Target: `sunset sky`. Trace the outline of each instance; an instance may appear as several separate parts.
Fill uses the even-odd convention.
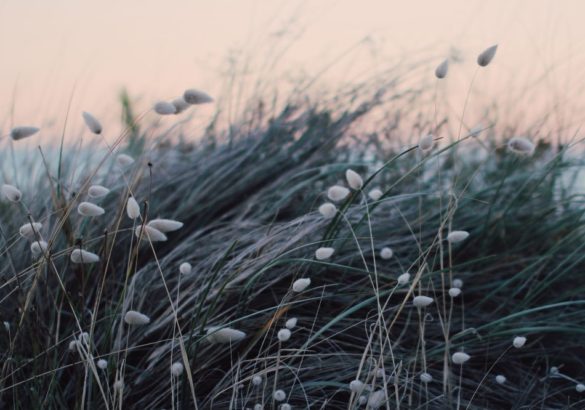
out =
[[[445,1],[343,0],[287,1],[265,0],[163,1],[141,0],[102,0],[98,2],[75,0],[0,0],[0,48],[2,59],[0,82],[0,124],[5,130],[13,119],[14,123],[48,126],[55,120],[58,125],[63,121],[69,99],[73,94],[72,113],[88,110],[105,119],[115,121],[119,116],[118,92],[124,86],[145,110],[156,100],[174,97],[189,87],[201,88],[216,96],[222,92],[230,55],[251,56],[254,68],[264,67],[267,79],[277,85],[290,75],[316,75],[332,62],[337,62],[320,76],[320,81],[332,86],[369,70],[374,71],[405,56],[426,51],[430,57],[448,55],[457,49],[463,59],[463,64],[453,66],[448,80],[454,94],[463,94],[473,73],[475,57],[484,48],[496,43],[500,44],[496,61],[477,82],[476,87],[485,97],[498,99],[531,84],[532,97],[520,105],[535,100],[554,109],[564,106],[564,116],[579,115],[585,102],[582,96],[585,55],[585,2],[577,0],[531,0],[517,1],[453,0]],[[276,43],[283,56],[276,66],[265,69]],[[72,115],[73,125],[82,123],[79,115]]]

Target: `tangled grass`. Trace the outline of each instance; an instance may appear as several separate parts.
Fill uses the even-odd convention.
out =
[[[340,409],[375,408],[441,409],[450,408],[584,408],[585,402],[577,384],[585,380],[583,346],[585,327],[585,263],[582,197],[575,187],[582,164],[570,155],[575,146],[538,142],[533,156],[516,155],[492,128],[456,139],[436,138],[430,150],[395,143],[406,124],[399,110],[386,121],[389,132],[360,134],[356,125],[382,107],[412,106],[421,94],[398,90],[399,79],[368,95],[354,95],[345,106],[287,104],[278,115],[263,117],[254,112],[224,135],[211,126],[192,143],[142,137],[106,143],[56,156],[40,152],[18,154],[27,158],[17,171],[3,170],[18,181],[23,194],[20,203],[0,202],[1,258],[2,371],[0,389],[4,407],[18,409],[75,408],[203,409],[288,408]],[[338,203],[334,218],[325,218],[317,211],[331,185],[347,185],[343,177],[349,167],[363,177],[363,185]],[[183,221],[184,226],[159,243],[136,237],[134,231],[156,217]],[[88,218],[74,212],[92,183],[110,188],[106,197],[94,201],[105,209],[105,215]],[[47,252],[33,258],[29,241],[19,235],[19,227],[34,220],[43,223],[37,234],[48,242]],[[80,247],[101,257],[93,264],[72,264],[69,254]],[[139,202],[141,217],[131,221],[125,209],[130,194]],[[115,156],[125,151],[137,160],[122,170],[116,163]],[[123,320],[129,310],[147,315],[149,324],[133,325],[142,319]],[[458,243],[444,239],[454,230],[468,231],[469,237]],[[310,286],[298,293],[291,288],[298,278],[310,278]],[[315,251],[323,246],[335,249],[330,258],[315,258]],[[412,305],[415,295],[433,298],[427,307]],[[416,123],[409,132],[421,133],[430,123]],[[515,336],[527,337],[525,346],[512,347]],[[383,195],[373,200],[366,194],[376,186]],[[290,338],[280,331],[294,317]],[[431,129],[440,136],[449,118]],[[391,258],[379,256],[384,246],[393,249]],[[192,270],[180,273],[182,263],[189,263]]]

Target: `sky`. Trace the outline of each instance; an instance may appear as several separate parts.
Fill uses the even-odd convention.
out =
[[[496,61],[474,80],[474,101],[497,100],[516,109],[519,118],[532,117],[554,111],[566,121],[579,122],[585,100],[582,96],[585,61],[585,2],[580,0],[445,0],[441,1],[349,0],[194,0],[99,0],[0,0],[0,51],[2,58],[0,82],[0,127],[18,124],[62,127],[70,103],[70,127],[81,126],[81,110],[88,110],[108,123],[119,119],[118,92],[125,87],[141,109],[146,109],[158,100],[173,98],[192,86],[204,90],[215,96],[225,94],[232,62],[238,61],[237,69],[248,68],[240,77],[251,82],[255,74],[278,88],[292,78],[303,75],[318,76],[320,82],[332,87],[391,65],[395,61],[417,55],[429,55],[429,72],[444,57],[457,53],[462,63],[452,65],[447,84],[453,105],[461,104],[475,69],[474,62],[479,51],[493,44],[499,44]]]

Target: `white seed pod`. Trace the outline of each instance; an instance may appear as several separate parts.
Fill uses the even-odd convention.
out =
[[[319,247],[315,252],[315,256],[317,260],[326,260],[330,258],[333,254],[335,250],[333,249],[335,248],[327,247]]]
[[[478,55],[477,60],[477,64],[482,67],[484,67],[488,65],[493,59],[496,53],[498,45],[496,44],[486,49]]]
[[[510,139],[507,145],[508,149],[515,154],[525,156],[533,156],[535,149],[535,145],[532,141],[525,137],[518,136]]]
[[[130,219],[137,219],[140,215],[140,207],[138,203],[134,197],[130,196],[127,201],[126,210],[127,214]]]
[[[150,323],[150,318],[146,315],[140,312],[132,310],[128,310],[130,311],[127,311],[124,317],[124,321],[129,325],[145,325]]]
[[[34,240],[36,236],[36,234],[40,234],[40,231],[42,227],[42,224],[38,222],[34,222],[31,224],[30,222],[23,225],[19,228],[19,232],[21,236],[30,240]]]
[[[433,147],[434,143],[434,136],[431,134],[427,134],[422,136],[421,136],[419,140],[418,147],[423,153],[426,152],[430,151]]]
[[[256,410],[263,410],[264,408],[261,404],[257,403],[258,404],[255,404],[253,409]]]
[[[96,363],[97,367],[102,370],[105,370],[107,368],[108,362],[104,359],[99,359]]]
[[[429,306],[433,302],[433,298],[426,296],[415,296],[413,300],[413,305],[418,308],[421,308]]]
[[[156,103],[155,104],[153,108],[156,113],[160,115],[171,115],[176,113],[176,109],[175,105],[169,102],[164,101],[160,101]]]
[[[293,283],[292,288],[294,292],[298,293],[304,291],[311,284],[311,280],[308,278],[300,278],[302,279],[298,279]]]
[[[452,231],[448,234],[446,238],[448,242],[453,243],[458,243],[463,241],[469,237],[469,233],[467,231],[459,230],[457,231]]]
[[[183,227],[183,223],[175,220],[167,219],[154,219],[149,221],[147,225],[156,229],[163,233],[175,231]]]
[[[459,296],[461,293],[462,292],[460,288],[454,287],[452,288],[450,288],[448,292],[450,296],[450,297],[454,298]]]
[[[453,286],[453,287],[461,289],[463,286],[463,281],[461,279],[457,278],[452,280],[454,281],[452,282]]]
[[[46,253],[46,252],[48,248],[48,244],[45,240],[41,240],[39,241],[35,241],[31,244],[30,249],[32,254],[36,257],[42,254]]]
[[[69,343],[68,347],[69,351],[77,351],[77,346],[78,342],[77,340],[73,340]]]
[[[397,279],[398,286],[399,285],[404,285],[408,283],[410,279],[410,273],[402,273]]]
[[[175,114],[178,114],[184,111],[191,106],[181,97],[179,97],[174,99],[171,102],[175,108]]]
[[[581,383],[577,383],[575,389],[576,387],[576,391],[580,393],[585,392],[585,385]]]
[[[106,211],[101,207],[92,203],[88,202],[81,202],[78,206],[77,210],[80,215],[88,217],[93,217],[103,215]]]
[[[461,365],[468,361],[470,358],[471,357],[467,354],[463,352],[457,352],[452,355],[452,362],[457,365]]]
[[[83,112],[82,115],[83,119],[89,130],[93,133],[97,135],[101,134],[102,130],[103,130],[102,126],[98,120],[91,114],[87,112]]]
[[[430,383],[433,379],[432,375],[426,372],[423,372],[420,376],[420,381],[424,383]]]
[[[327,194],[329,199],[335,202],[338,202],[343,200],[349,195],[350,191],[346,188],[342,186],[336,185],[334,185],[328,189],[328,193]]]
[[[283,390],[279,389],[280,390],[276,390],[273,395],[274,400],[279,402],[285,400],[286,396],[286,394]]]
[[[181,376],[184,370],[184,368],[183,364],[179,362],[176,362],[171,365],[171,374],[176,377],[177,377]]]
[[[393,254],[393,250],[389,247],[385,247],[381,249],[380,253],[380,257],[385,260],[392,258]]]
[[[89,263],[97,263],[100,259],[98,255],[82,249],[74,249],[70,255],[70,261],[77,264],[82,263],[86,264]]]
[[[286,403],[282,404],[281,403],[280,410],[292,410],[292,408],[290,404]]]
[[[183,96],[183,100],[187,103],[192,105],[196,105],[208,103],[212,102],[213,100],[209,95],[204,92],[194,89],[189,89],[184,92]]]
[[[191,273],[192,269],[192,267],[190,263],[184,262],[179,267],[180,274],[181,273],[186,275]]]
[[[496,382],[501,385],[506,383],[507,379],[505,376],[500,374],[495,377]]]
[[[550,368],[549,373],[552,375],[557,375],[559,374],[559,370],[558,367],[554,366]]]
[[[284,328],[284,329],[279,330],[277,334],[277,337],[280,342],[285,342],[289,340],[291,336],[291,332],[288,328]]]
[[[88,332],[82,332],[79,336],[78,338],[79,342],[84,344],[85,345],[89,345],[90,337]]]
[[[349,383],[349,387],[350,391],[354,393],[359,394],[363,391],[365,386],[363,382],[359,380],[355,379],[357,380],[354,380]]]
[[[438,79],[442,79],[446,77],[448,70],[449,66],[448,59],[446,59],[438,65],[435,70],[435,75]]]
[[[120,154],[116,157],[116,161],[117,165],[121,168],[125,168],[131,165],[135,162],[134,158],[126,154]]]
[[[20,201],[22,197],[22,194],[20,190],[14,186],[9,184],[3,184],[2,188],[2,192],[5,197],[10,201],[15,203]]]
[[[367,397],[363,395],[359,397],[358,402],[361,406],[365,405],[367,402]]]
[[[122,392],[124,388],[124,384],[123,380],[119,379],[113,383],[113,389],[117,392]]]
[[[10,137],[15,141],[27,138],[37,133],[40,129],[36,127],[30,126],[19,126],[13,128],[10,133]]]
[[[362,188],[363,184],[363,180],[361,176],[356,172],[350,169],[347,169],[345,174],[348,184],[351,188],[355,190],[359,190]]]
[[[513,340],[513,346],[516,348],[522,348],[525,344],[527,340],[527,338],[523,336],[516,336]]]
[[[291,330],[295,328],[297,324],[298,320],[296,317],[294,317],[289,319],[288,319],[285,324],[285,326],[287,329],[291,329]]]
[[[384,404],[386,400],[386,394],[384,390],[378,390],[370,394],[367,404],[371,409],[378,409]]]
[[[336,216],[337,210],[337,209],[334,204],[328,202],[323,204],[319,207],[319,211],[324,218],[327,219],[331,219]]]
[[[254,375],[252,379],[252,384],[255,386],[260,386],[263,382],[263,378],[259,375]]]
[[[211,327],[207,329],[207,340],[212,343],[217,343],[221,344],[234,343],[242,340],[246,337],[246,333],[232,328],[227,327],[223,328],[215,327]]]
[[[368,194],[369,198],[374,201],[378,201],[383,195],[383,192],[378,188],[373,188]]]
[[[163,233],[156,229],[148,225],[144,226],[140,225],[135,228],[135,236],[142,239],[143,241],[162,242],[167,241],[167,236]]]
[[[89,187],[88,192],[88,196],[91,198],[98,198],[106,196],[110,191],[109,189],[101,185],[93,185]]]

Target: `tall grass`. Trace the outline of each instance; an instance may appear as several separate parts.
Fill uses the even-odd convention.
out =
[[[575,384],[584,381],[583,344],[585,337],[585,263],[582,197],[575,188],[575,178],[583,165],[570,154],[575,145],[539,141],[533,156],[519,156],[506,148],[507,135],[496,135],[497,125],[476,137],[446,138],[450,126],[458,127],[460,119],[407,120],[411,108],[424,103],[427,91],[401,87],[405,76],[397,75],[388,81],[345,92],[328,101],[292,100],[279,111],[268,115],[257,105],[223,133],[213,122],[202,134],[168,144],[168,135],[155,138],[137,124],[128,96],[124,94],[124,117],[129,131],[109,145],[96,139],[92,148],[66,150],[58,164],[47,149],[20,153],[19,167],[34,170],[21,183],[22,203],[0,202],[1,258],[2,373],[0,391],[4,407],[19,409],[74,408],[159,408],[242,409],[256,406],[327,409],[342,408],[583,408],[585,403]],[[345,185],[345,173],[350,168],[363,177],[363,185],[338,204],[334,218],[324,218],[318,210],[332,184]],[[162,242],[149,241],[148,231],[137,229],[155,218],[175,219],[185,224]],[[44,224],[37,234],[48,242],[48,252],[33,259],[29,241],[18,234],[19,227],[34,220]],[[68,254],[81,247],[100,256],[98,264],[72,264]],[[74,212],[84,199],[104,207],[106,214],[88,218]],[[439,136],[430,150],[420,151],[411,142],[431,132]],[[129,326],[123,319],[129,310],[147,315],[151,323]],[[140,219],[128,219],[125,208],[130,195],[140,203]],[[111,190],[103,199],[88,199],[87,189],[97,183]],[[458,244],[444,241],[450,231],[465,230],[471,235]],[[386,132],[360,132],[362,124],[379,123],[383,117]],[[123,171],[114,161],[121,152],[137,160]],[[299,319],[289,338],[276,336],[292,317]],[[330,258],[319,261],[313,256],[320,246],[336,250]],[[310,277],[311,285],[301,292],[292,292],[293,281]],[[417,308],[411,302],[417,294],[434,299],[429,306]],[[462,366],[453,363],[450,354],[462,351],[471,357]],[[526,345],[517,350],[511,345],[515,336],[527,337]],[[448,292],[462,281],[461,294],[453,298]],[[221,339],[217,331],[227,328],[235,335]],[[380,258],[381,249],[391,247],[393,256]],[[375,187],[383,192],[373,200],[367,194]],[[496,382],[496,375],[505,375],[505,383]],[[178,269],[189,262],[192,271]]]

